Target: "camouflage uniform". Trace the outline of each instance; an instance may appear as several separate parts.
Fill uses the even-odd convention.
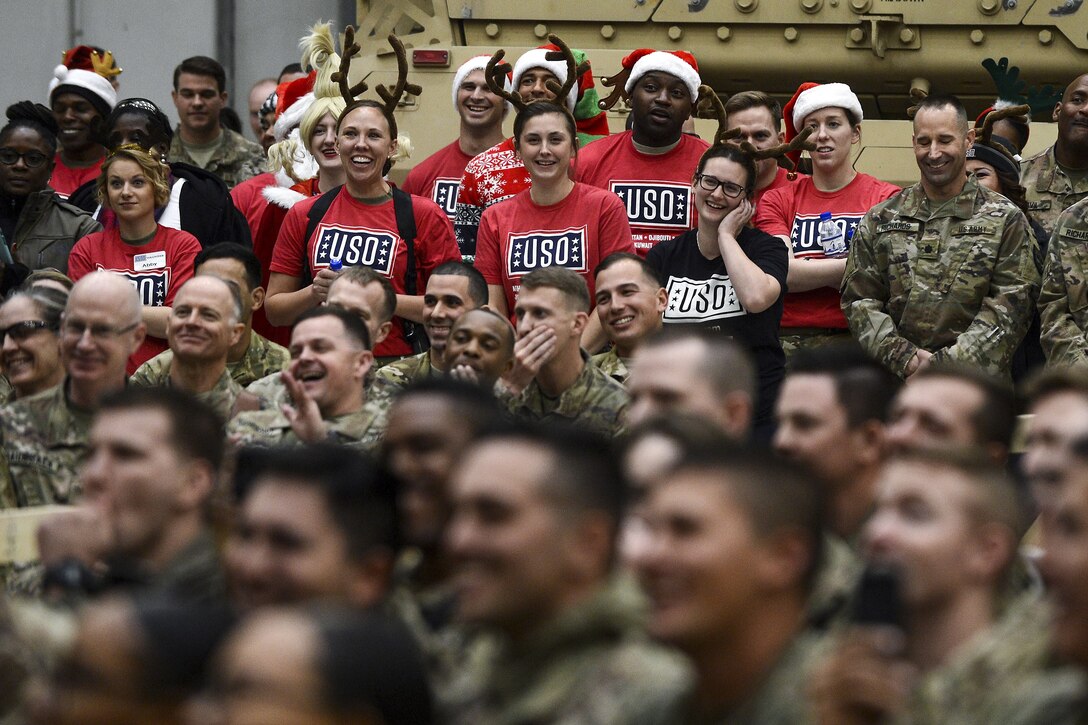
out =
[[[1027,678],[998,703],[991,712],[992,718],[989,722],[999,722],[1003,725],[1088,725],[1088,673],[1075,666],[1053,666]]]
[[[629,374],[629,370],[627,366],[628,361],[620,357],[615,347],[611,347],[608,351],[595,355],[590,358],[591,363],[614,380],[622,385],[626,385]]]
[[[810,626],[819,631],[828,631],[836,624],[842,621],[847,612],[864,564],[856,551],[847,541],[834,534],[825,532],[820,566],[807,604],[807,619]]]
[[[868,211],[854,238],[842,286],[842,307],[852,332],[866,350],[901,377],[919,347],[933,352],[933,363],[950,360],[968,363],[997,375],[1008,376],[1011,359],[1028,326],[1040,277],[1033,258],[1036,244],[1023,214],[1006,198],[979,186],[969,177],[960,195],[935,209],[918,183]]]
[[[8,380],[4,376],[0,375],[0,405],[4,405],[11,402],[15,399],[15,391]]]
[[[241,182],[264,172],[267,161],[265,153],[260,145],[227,128],[222,128],[219,145],[206,167],[200,165],[191,157],[182,144],[180,126],[175,131],[168,154],[169,163],[183,162],[203,169],[218,176],[230,189]]]
[[[223,420],[229,420],[235,412],[235,405],[239,396],[243,391],[242,387],[231,377],[228,371],[224,370],[219,379],[211,390],[194,394],[195,398],[212,407]],[[166,351],[140,366],[129,380],[132,385],[143,387],[173,387],[169,372],[169,362],[173,360],[170,351]],[[166,368],[162,369],[159,360],[165,355],[171,355]]]
[[[1088,196],[1088,176],[1075,181],[1071,180],[1056,162],[1053,145],[1046,150],[1021,162],[1021,183],[1025,190],[1029,214],[1042,225],[1048,235],[1052,235],[1059,215],[1074,204]]]
[[[1088,365],[1088,263],[1088,198],[1072,206],[1058,217],[1048,250],[1038,302],[1041,316],[1041,342],[1050,365]]]
[[[255,396],[259,401],[261,410],[277,409],[282,405],[291,403],[281,376],[280,372],[274,372],[251,383],[246,387],[245,392]],[[385,396],[373,396],[373,389],[374,372],[373,367],[364,382],[364,390],[368,401],[388,408],[388,400]]]
[[[507,396],[505,401],[511,414],[535,422],[552,422],[559,421],[575,424],[585,429],[607,436],[618,436],[624,432],[624,418],[629,402],[629,397],[624,387],[591,363],[587,354],[583,351],[583,370],[573,384],[556,398],[546,396],[535,379],[517,396]]]
[[[546,722],[555,725],[662,724],[691,679],[681,659],[647,640],[641,629],[641,601],[632,586],[614,580],[591,597],[543,623],[523,641],[514,643],[489,634],[480,643],[450,689],[437,694],[446,718],[440,721],[456,725],[533,725]]]
[[[428,378],[440,376],[444,373],[432,364],[430,350],[389,363],[379,368],[373,374],[373,381],[368,392],[368,398],[375,401],[379,400],[388,404],[400,392],[414,382]]]
[[[2,495],[2,500],[9,504],[13,496],[16,505],[21,507],[75,502],[81,494],[76,470],[87,449],[87,442],[93,412],[76,408],[68,400],[65,382],[36,395],[16,401],[0,410],[0,437],[10,470],[10,481],[4,482],[13,488]]]
[[[379,446],[385,429],[385,411],[383,406],[368,402],[360,410],[324,421],[328,429],[328,440],[367,453],[375,453]],[[228,425],[227,432],[229,437],[237,437],[240,445],[297,445],[301,443],[284,414],[279,409],[241,412]]]
[[[282,346],[268,340],[255,332],[251,332],[250,344],[241,360],[227,363],[227,369],[234,381],[244,388],[259,379],[283,370],[291,360],[288,350]],[[165,385],[169,377],[170,366],[173,359],[173,351],[166,350],[142,364],[133,374],[129,380],[134,384],[149,387],[160,387]]]

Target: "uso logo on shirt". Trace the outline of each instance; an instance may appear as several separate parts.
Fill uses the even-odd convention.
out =
[[[795,255],[805,256],[815,254],[823,257],[823,249],[819,241],[819,233],[818,229],[820,221],[819,215],[804,215],[798,214],[795,218],[791,233],[791,239]],[[842,216],[834,215],[832,220],[838,228],[840,233],[845,231],[847,235],[847,248],[852,247],[850,239],[856,231],[862,219],[862,216]]]
[[[452,222],[455,216],[460,179],[446,179],[440,178],[435,181],[433,192],[433,200],[446,214]]]
[[[398,236],[386,230],[374,230],[361,227],[335,226],[322,224],[318,229],[313,249],[313,269],[317,270],[328,266],[332,258],[340,259],[344,267],[355,266],[366,266],[387,277],[392,276],[393,263],[397,252]]]
[[[624,202],[630,226],[647,226],[668,227],[680,230],[690,229],[690,186],[683,184],[672,184],[660,182],[651,183],[630,181],[612,181],[609,188]]]
[[[136,272],[131,270],[106,269],[99,264],[98,269],[113,272],[122,276],[132,283],[140,296],[141,304],[147,306],[164,306],[169,284],[170,269],[166,268],[149,271]]]
[[[737,298],[733,284],[727,275],[715,274],[708,280],[695,280],[683,277],[670,277],[667,284],[668,302],[663,318],[664,322],[682,322],[689,323],[710,321],[748,314]]]
[[[587,227],[582,227],[558,231],[543,231],[520,234],[510,234],[507,252],[507,270],[510,277],[522,276],[536,269],[553,266],[559,266],[577,272],[587,271],[586,250]]]

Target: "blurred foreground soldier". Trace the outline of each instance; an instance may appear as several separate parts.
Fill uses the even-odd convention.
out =
[[[282,405],[280,410],[261,410],[240,413],[229,425],[228,433],[236,443],[269,445],[328,441],[367,451],[373,450],[380,441],[385,419],[377,409],[366,405],[364,381],[373,362],[368,331],[359,318],[339,308],[327,306],[310,309],[300,316],[293,329],[290,350],[292,358],[291,366],[280,375],[292,403]]]
[[[199,400],[211,406],[222,419],[229,420],[240,410],[256,410],[259,406],[258,398],[244,392],[227,369],[227,358],[232,346],[238,342],[245,330],[241,292],[235,283],[210,275],[190,278],[178,291],[167,322],[167,337],[171,349],[140,366],[130,380],[135,385],[149,387],[170,387],[191,393]],[[162,356],[171,353],[164,375],[157,374]]]
[[[222,647],[212,674],[210,691],[190,711],[190,725],[432,725],[435,721],[433,699],[419,652],[408,633],[397,621],[377,612],[362,613],[339,609],[322,609],[306,611],[276,610],[258,613],[242,623]]]
[[[1039,597],[1033,590],[1008,598],[1008,573],[1017,558],[1017,543],[1024,528],[1014,485],[1001,469],[973,452],[929,451],[898,457],[887,465],[878,484],[877,508],[863,531],[865,555],[872,572],[883,571],[885,597],[863,584],[857,595],[854,624],[842,634],[814,679],[813,693],[823,724],[888,723],[887,717],[902,717],[904,722],[1004,722],[1003,718],[983,715],[998,697],[1044,663],[1046,615],[1039,607]]]
[[[1058,135],[1054,145],[1021,163],[1021,182],[1025,189],[1029,209],[1050,235],[1055,229],[1058,215],[1088,195],[1088,107],[1088,73],[1076,78],[1067,86],[1061,99],[1054,108],[1053,119],[1058,125]]]
[[[747,440],[751,432],[756,396],[756,371],[747,352],[736,342],[718,335],[706,335],[693,330],[677,328],[665,330],[645,340],[636,353],[628,383],[632,401],[629,417],[630,424],[634,425],[655,416],[681,412],[698,416],[719,427],[730,438],[739,441]]]
[[[799,352],[792,362],[777,402],[778,425],[774,440],[775,449],[781,455],[803,464],[818,475],[826,490],[828,529],[843,540],[853,540],[870,514],[875,501],[876,481],[884,461],[885,429],[889,406],[900,386],[899,380],[854,345],[834,346]]]
[[[392,493],[376,475],[373,465],[350,449],[326,444],[293,448],[246,448],[239,453],[235,483],[238,514],[225,547],[224,558],[232,604],[244,611],[271,605],[287,605],[326,600],[366,609],[380,603],[389,591],[394,558],[398,542],[397,519]]]
[[[1040,277],[1033,258],[1036,246],[1023,213],[1010,200],[980,185],[965,173],[966,153],[974,138],[959,100],[951,96],[931,96],[921,102],[914,118],[913,146],[922,180],[867,212],[854,237],[842,286],[842,307],[854,336],[868,352],[901,378],[907,378],[934,362],[955,361],[978,367],[994,375],[1008,377],[1012,356],[1026,333]]]
[[[286,348],[267,339],[255,332],[252,327],[254,312],[263,306],[265,291],[260,285],[260,264],[253,252],[239,244],[224,243],[203,249],[194,262],[195,276],[211,275],[235,284],[240,289],[242,311],[240,321],[244,327],[236,342],[230,345],[225,365],[232,379],[239,385],[244,387],[263,377],[282,371],[289,364],[290,356]],[[162,353],[141,366],[133,376],[133,382],[145,382],[149,384],[162,384],[169,376],[173,354],[171,350]]]
[[[1055,369],[1043,372],[1029,383],[1026,389],[1028,403],[1026,411],[1030,416],[1023,455],[1020,460],[1021,470],[1030,488],[1035,505],[1041,510],[1046,508],[1083,463],[1074,453],[1074,445],[1081,440],[1088,439],[1088,370]]]
[[[588,322],[591,310],[588,289],[580,275],[560,267],[536,269],[521,278],[521,288],[514,308],[519,339],[515,346],[515,366],[509,377],[517,381],[511,386],[519,390],[507,399],[511,414],[529,421],[573,423],[589,431],[614,436],[623,431],[628,395],[622,386],[592,364],[580,345],[581,336]],[[523,377],[527,375],[532,378],[526,383]]]
[[[667,292],[661,285],[655,270],[636,254],[616,253],[604,259],[595,271],[595,306],[603,329],[611,345],[609,350],[591,357],[593,363],[618,382],[625,384],[629,376],[629,364],[638,345],[645,339],[663,327],[662,317],[667,303]]]
[[[466,453],[452,479],[454,510],[447,541],[453,559],[460,620],[483,629],[488,637],[445,698],[449,723],[557,723],[562,722],[657,723],[685,680],[683,669],[674,657],[648,642],[641,630],[637,595],[614,576],[615,545],[623,509],[623,481],[602,439],[569,429],[536,429],[510,426],[479,439]]]
[[[645,510],[648,529],[646,551],[635,560],[635,569],[651,603],[649,630],[654,637],[681,650],[693,663],[697,680],[670,721],[677,723],[725,723],[731,725],[794,725],[809,722],[803,684],[813,662],[817,641],[814,634],[802,632],[806,600],[821,558],[821,493],[799,470],[761,450],[720,450],[690,455],[651,489]]]
[[[1054,232],[1048,247],[1041,290],[1039,296],[1041,342],[1049,365],[1088,366],[1088,283],[1085,278],[1088,270],[1085,260],[1085,251],[1088,247],[1088,198],[1072,206],[1056,218]]]
[[[0,435],[3,439],[3,452],[10,467],[11,481],[5,483],[4,501],[13,499],[18,507],[75,502],[80,493],[76,469],[87,449],[87,437],[93,413],[103,396],[124,386],[126,381],[125,368],[128,357],[140,346],[144,338],[145,327],[141,320],[141,304],[135,289],[127,279],[114,273],[99,271],[85,276],[72,288],[61,322],[61,357],[66,373],[61,384],[36,395],[14,402],[0,414]]]
[[[79,475],[85,496],[75,512],[60,514],[46,521],[39,531],[39,547],[45,570],[44,590],[47,595],[77,597],[112,587],[128,587],[191,601],[219,601],[225,597],[225,585],[216,547],[206,513],[224,457],[223,423],[211,408],[180,391],[157,388],[128,388],[104,399],[91,427],[87,452]]]
[[[29,688],[25,711],[31,723],[46,725],[179,725],[184,721],[184,701],[200,689],[207,663],[234,621],[225,608],[180,604],[166,600],[131,600],[119,597],[88,606],[80,616],[73,647],[51,675]]]
[[[1008,456],[1016,423],[1016,398],[1011,388],[980,371],[962,366],[943,366],[925,370],[901,388],[891,405],[886,428],[887,445],[893,453],[938,448],[974,448],[995,463],[1003,464]]]
[[[474,309],[465,313],[452,325],[445,355],[450,377],[476,385],[487,391],[493,391],[498,381],[512,371],[514,363],[515,330],[505,317],[490,309]]]

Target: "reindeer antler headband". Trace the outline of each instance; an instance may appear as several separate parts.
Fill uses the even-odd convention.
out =
[[[567,44],[555,34],[549,34],[548,41],[560,50],[548,50],[544,57],[549,61],[565,61],[566,77],[562,85],[550,79],[546,83],[547,89],[556,95],[556,104],[566,109],[565,100],[574,88],[579,77],[589,70],[589,62],[577,64],[573,53]],[[519,112],[527,107],[532,101],[526,102],[516,90],[506,90],[504,80],[513,70],[509,63],[503,62],[505,55],[505,49],[498,49],[489,60],[485,68],[485,75],[490,91],[506,100]]]
[[[389,124],[392,137],[396,138],[398,132],[394,114],[398,104],[405,94],[420,95],[423,89],[418,85],[407,81],[408,65],[406,52],[403,44],[395,34],[390,34],[387,39],[394,51],[397,60],[398,76],[396,84],[391,88],[383,83],[377,87],[377,93],[383,102],[379,107]],[[338,84],[347,107],[344,112],[345,115],[364,100],[357,97],[368,90],[368,86],[363,80],[354,86],[350,86],[348,81],[351,59],[360,53],[361,48],[355,39],[355,28],[350,25],[345,28],[344,46],[338,73],[333,73],[332,80]]]
[[[727,130],[726,112],[722,101],[711,87],[703,84],[700,88],[699,101],[696,108],[698,117],[715,119],[719,123],[714,138],[713,146],[720,146],[742,135],[739,128]],[[806,127],[799,132],[797,136],[788,143],[765,149],[759,150],[747,141],[742,141],[739,145],[740,150],[755,160],[774,159],[782,159],[792,173],[797,167],[787,154],[796,151],[816,149],[815,143],[807,141],[814,131],[811,127]]]

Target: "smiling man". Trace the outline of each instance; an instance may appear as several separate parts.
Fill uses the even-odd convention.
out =
[[[667,303],[667,292],[661,285],[653,268],[637,255],[617,252],[604,259],[595,271],[595,305],[605,333],[612,345],[610,349],[591,358],[593,364],[622,384],[626,384],[629,373],[628,367],[637,347],[642,341],[663,327],[662,317]]]
[[[490,309],[476,309],[468,311],[457,320],[451,330],[446,352],[446,364],[451,377],[476,384],[485,390],[491,391],[500,378],[510,372],[514,363],[515,331],[506,318]]]
[[[907,378],[930,364],[948,361],[962,362],[1007,378],[1011,358],[1027,330],[1041,275],[1034,262],[1035,242],[1023,213],[1004,197],[980,186],[966,174],[966,150],[974,140],[962,104],[954,96],[931,96],[920,103],[914,121],[913,145],[922,180],[867,212],[854,237],[842,286],[842,307],[852,332],[866,350],[898,376]]]
[[[698,98],[701,81],[695,57],[684,51],[659,51],[640,48],[623,59],[622,67],[629,72],[625,88],[630,101],[633,124],[630,131],[611,135],[586,147],[579,155],[576,180],[613,191],[624,200],[636,252],[643,257],[656,243],[676,236],[692,228],[695,221],[691,196],[691,178],[700,157],[710,144],[695,136],[683,133],[683,123],[691,117]]]

